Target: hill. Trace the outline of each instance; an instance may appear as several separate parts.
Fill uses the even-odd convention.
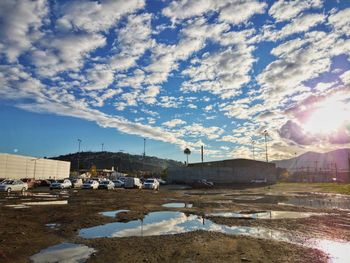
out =
[[[349,163],[350,149],[339,149],[324,153],[311,152],[307,152],[301,155],[294,158],[284,160],[274,161],[277,167],[284,168],[290,171],[294,171],[298,168],[299,169],[304,168],[315,169],[316,167],[323,170],[332,169],[337,164],[337,169],[342,170],[349,170]]]
[[[71,170],[76,171],[78,167],[78,156],[79,158],[79,162],[80,170],[90,169],[92,165],[96,165],[96,169],[111,169],[112,167],[120,172],[131,173],[135,173],[138,171],[147,171],[153,173],[161,173],[165,169],[169,167],[177,167],[185,165],[180,162],[172,160],[166,159],[161,159],[156,157],[150,156],[146,156],[144,160],[142,155],[132,155],[127,153],[117,152],[108,152],[105,151],[101,152],[84,152],[68,154],[50,158],[51,159],[66,161],[71,161]]]

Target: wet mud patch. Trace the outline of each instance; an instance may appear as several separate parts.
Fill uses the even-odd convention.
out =
[[[326,255],[317,250],[289,244],[289,243],[258,239],[248,237],[228,236],[220,233],[201,231],[193,232],[175,235],[140,237],[108,238],[81,240],[81,242],[98,250],[95,257],[90,257],[89,262],[221,262],[272,262],[276,263],[285,262],[308,262],[312,263],[327,262]]]

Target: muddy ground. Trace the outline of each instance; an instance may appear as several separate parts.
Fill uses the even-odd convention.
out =
[[[37,188],[26,195],[14,194],[0,196],[0,262],[29,262],[29,257],[50,246],[65,242],[84,244],[95,249],[88,262],[327,262],[329,256],[323,251],[287,242],[278,241],[274,238],[261,238],[252,236],[230,235],[202,230],[180,234],[156,236],[140,236],[86,239],[78,236],[79,229],[115,222],[126,222],[142,218],[152,211],[179,211],[204,217],[217,224],[228,226],[247,226],[281,231],[310,238],[350,241],[350,211],[345,209],[336,209],[320,207],[283,205],[290,196],[314,197],[313,192],[319,192],[319,189],[313,189],[312,185],[287,187],[276,186],[247,187],[246,186],[208,189],[183,189],[172,186],[163,186],[160,191],[115,189],[111,191],[95,190],[85,190],[51,191],[46,188]],[[245,219],[214,217],[207,216],[209,212],[226,211],[232,212],[243,211],[271,211],[269,210],[323,213],[321,215],[295,219]],[[7,206],[26,202],[49,200],[69,200],[67,205],[43,205],[17,209]],[[184,202],[194,205],[190,208],[166,208],[161,205],[170,202]],[[121,213],[114,217],[101,216],[100,212],[117,210],[128,209],[128,213]],[[57,194],[56,198],[48,197],[37,193],[50,193]],[[59,224],[51,229],[45,224]],[[334,197],[326,195],[325,199],[329,201]],[[251,200],[241,200],[249,195]],[[253,201],[254,196],[260,197]]]

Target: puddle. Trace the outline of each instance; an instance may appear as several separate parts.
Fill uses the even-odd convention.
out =
[[[61,225],[62,224],[54,223],[48,223],[50,224],[45,224],[45,226],[52,229],[56,229],[60,227]]]
[[[189,203],[175,202],[171,202],[173,203],[167,203],[162,205],[163,207],[170,208],[192,208],[193,206],[193,204]]]
[[[313,216],[317,216],[324,215],[319,213],[304,212],[282,211],[259,211],[257,212],[252,213],[238,212],[219,212],[209,213],[205,216],[218,217],[234,218],[241,219],[294,219],[307,218]]]
[[[32,197],[49,198],[58,198],[59,196],[60,195],[48,193],[35,193],[29,192],[25,192],[21,195],[23,196]]]
[[[244,196],[238,196],[233,198],[234,200],[247,201],[253,201],[258,200],[264,198],[264,196],[253,196],[248,195]]]
[[[103,212],[99,214],[102,214],[104,216],[111,217],[113,218],[117,216],[117,214],[124,212],[128,212],[131,210],[126,210],[120,209],[122,210],[118,210]]]
[[[201,195],[223,195],[223,193],[221,192],[187,192],[183,194],[188,195],[196,195],[194,196]]]
[[[10,207],[16,209],[21,209],[28,208],[30,207],[22,204],[17,204],[15,205],[5,205],[6,207]]]
[[[66,262],[71,262],[69,263],[78,262],[85,262],[89,258],[91,254],[95,252],[95,249],[91,248],[87,246],[83,245],[68,243],[62,243],[42,250],[38,253],[30,257],[30,261],[34,263],[43,263]]]
[[[56,200],[54,201],[43,201],[31,202],[27,202],[21,203],[24,205],[34,206],[43,205],[64,205],[68,204],[68,200]]]
[[[277,203],[280,205],[287,205],[300,206],[313,208],[324,209],[333,209],[350,210],[350,199],[349,197],[337,196],[323,196],[325,197],[319,196],[318,197],[312,196],[305,197],[297,196],[293,196],[295,197],[290,197],[285,201]]]
[[[79,232],[80,237],[88,239],[106,237],[110,238],[117,237],[142,236],[151,236],[177,234],[200,230],[218,232],[233,235],[244,235],[253,237],[287,242],[298,245],[319,249],[328,254],[333,262],[341,263],[348,262],[348,252],[350,248],[350,242],[330,240],[313,239],[302,235],[298,235],[291,231],[281,231],[257,227],[235,226],[229,226],[217,224],[208,219],[195,215],[186,215],[185,213],[172,211],[162,211],[160,212],[153,212],[146,215],[144,219],[131,221],[126,223],[120,222],[116,222],[94,227],[81,229]]]

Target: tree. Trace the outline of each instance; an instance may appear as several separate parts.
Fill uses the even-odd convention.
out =
[[[187,157],[187,165],[188,163],[188,157],[191,153],[190,149],[188,148],[187,147],[184,151],[184,155],[185,153]]]

